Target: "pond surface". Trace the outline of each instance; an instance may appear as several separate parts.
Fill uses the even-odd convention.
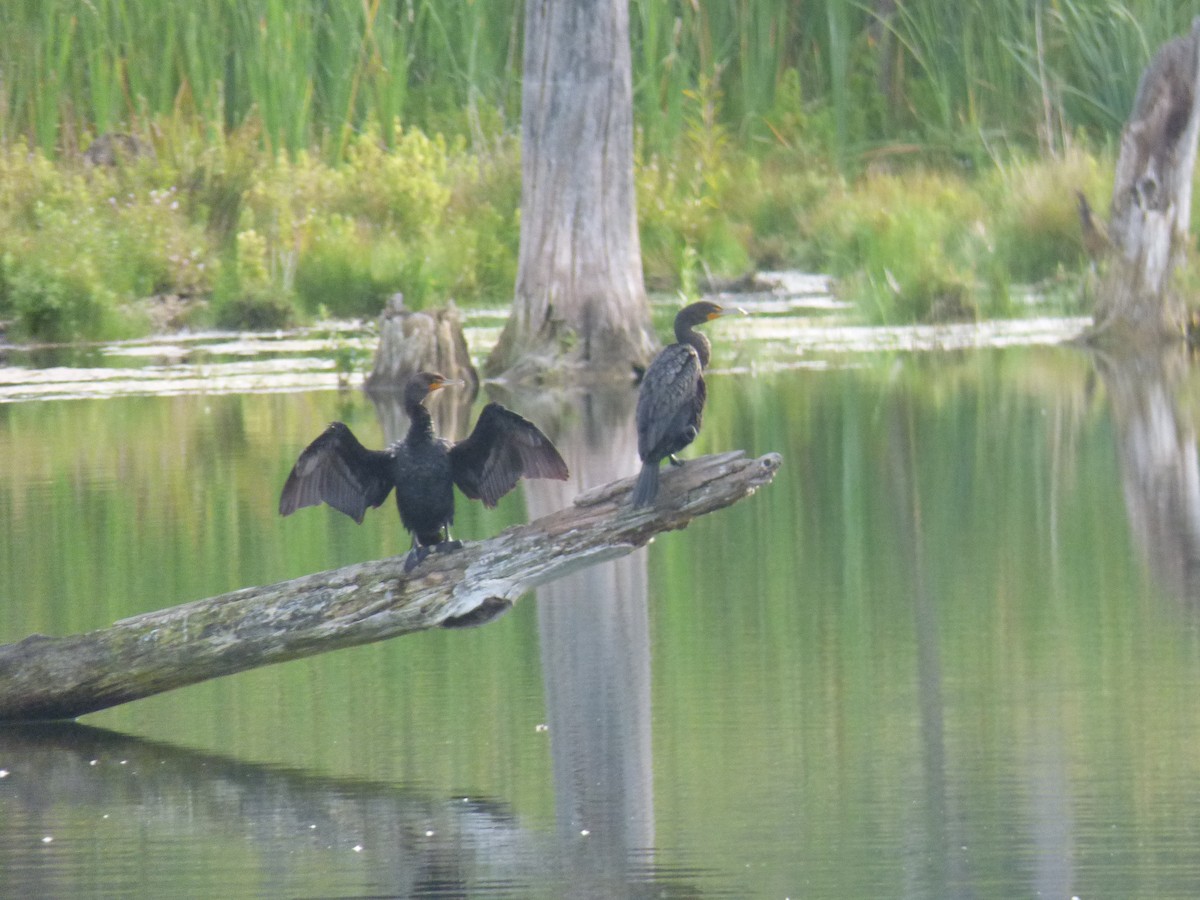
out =
[[[576,897],[1187,897],[1200,895],[1200,498],[1192,375],[1129,378],[1058,342],[1073,323],[1007,324],[981,340],[979,329],[851,333],[780,309],[709,327],[717,349],[704,430],[692,455],[738,448],[785,458],[774,484],[635,553],[543,588],[493,624],[473,630],[428,632],[232,676],[61,724],[0,728],[0,894],[33,896]],[[265,382],[226,382],[235,352],[100,351],[63,367],[0,369],[0,642],[87,631],[136,613],[408,550],[391,502],[360,525],[323,507],[278,518],[278,492],[298,452],[331,419],[343,419],[374,447],[403,425],[355,388],[337,390],[336,356],[360,337],[344,335],[291,356],[315,360],[305,381],[259,347],[239,375]],[[460,500],[455,536],[475,540],[565,503],[571,491],[635,471],[631,393],[592,398],[502,397],[544,426],[565,450],[574,482],[519,488],[492,511]],[[173,366],[200,384],[159,390],[142,382]],[[135,373],[102,398],[90,387],[115,369]]]

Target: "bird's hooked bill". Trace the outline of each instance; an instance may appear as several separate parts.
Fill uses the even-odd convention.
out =
[[[710,313],[708,317],[711,320],[719,317],[737,314],[745,316],[750,314],[743,308],[739,307],[735,307],[733,308],[723,308],[718,312]]]
[[[437,390],[445,387],[462,386],[465,382],[460,379],[447,379],[436,381],[430,384],[430,391]]]

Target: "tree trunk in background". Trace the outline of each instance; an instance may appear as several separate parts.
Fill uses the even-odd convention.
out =
[[[634,190],[631,70],[628,11],[626,0],[527,0],[522,112],[522,213],[518,272],[512,313],[484,371],[513,380],[544,379],[552,370],[556,380],[629,376],[632,364],[645,364],[656,347],[643,282]]]
[[[1156,342],[1183,335],[1185,312],[1183,302],[1172,289],[1171,279],[1176,267],[1185,259],[1189,233],[1192,179],[1200,114],[1200,18],[1195,19],[1189,36],[1173,39],[1162,46],[1143,72],[1131,115],[1123,131],[1114,184],[1109,236],[1113,247],[1098,290],[1091,338],[1112,344]]]

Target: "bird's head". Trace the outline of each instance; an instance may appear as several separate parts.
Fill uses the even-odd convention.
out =
[[[445,387],[461,385],[463,381],[448,379],[442,374],[425,371],[421,371],[412,376],[407,384],[405,392],[405,398],[408,403],[419,403],[430,394]]]
[[[708,301],[699,301],[685,307],[676,315],[675,326],[677,333],[720,317],[734,314],[747,315],[746,311],[738,307],[726,308],[714,302]]]

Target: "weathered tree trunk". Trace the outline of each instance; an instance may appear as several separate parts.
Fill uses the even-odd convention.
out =
[[[1200,18],[1195,19],[1189,36],[1176,38],[1163,45],[1143,73],[1129,121],[1124,129],[1115,177],[1109,234],[1113,249],[1098,290],[1091,339],[1113,343],[1149,343],[1182,336],[1185,315],[1182,301],[1172,289],[1171,279],[1176,268],[1185,258],[1189,232],[1192,179],[1200,120]]]
[[[632,100],[628,7],[626,0],[527,0],[522,103],[522,213],[518,270],[512,314],[486,366],[487,375],[505,374],[511,379],[579,378],[616,374],[628,378],[631,363],[646,363],[655,346],[643,282],[634,190]]]
[[[110,627],[81,635],[56,638],[37,635],[0,647],[0,720],[69,718],[222,675],[430,628],[482,624],[506,611],[528,590],[589,565],[628,553],[658,532],[685,527],[695,517],[738,501],[772,479],[782,460],[776,453],[752,460],[736,452],[694,460],[665,476],[659,502],[654,508],[633,510],[627,503],[632,477],[580,494],[573,505],[460,550],[434,554],[408,577],[403,573],[404,557],[363,563],[268,586],[251,588],[123,620]]]
[[[445,308],[423,311],[412,311],[404,308],[403,295],[396,293],[380,317],[380,337],[373,368],[365,383],[366,390],[372,394],[402,391],[409,376],[423,370],[437,372],[449,378],[465,381],[472,395],[478,386],[478,376],[471,362],[463,331],[462,320],[455,305],[451,301]]]

